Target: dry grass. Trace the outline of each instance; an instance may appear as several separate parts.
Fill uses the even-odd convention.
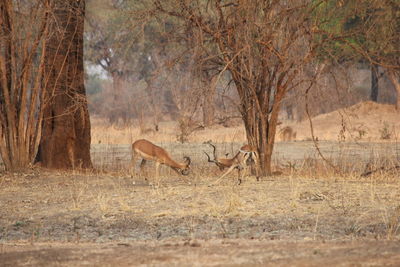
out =
[[[92,144],[130,144],[138,139],[145,138],[157,143],[164,143],[177,142],[178,126],[176,122],[161,122],[159,125],[159,131],[141,135],[139,127],[129,126],[118,127],[113,125],[109,125],[104,122],[104,120],[98,119],[92,119]],[[200,143],[211,139],[215,142],[222,143],[245,142],[245,132],[244,127],[240,126],[227,128],[222,126],[215,125],[215,126],[201,130],[196,131],[189,136],[189,142]]]
[[[313,120],[314,135],[320,140],[335,141],[346,141],[369,142],[373,141],[388,142],[392,142],[398,140],[398,134],[400,130],[399,114],[393,105],[383,104],[368,101],[359,103],[353,106],[335,111],[330,113],[318,115]],[[161,122],[159,125],[159,132],[148,134],[141,134],[137,123],[123,127],[109,126],[104,120],[97,118],[92,118],[92,144],[130,144],[134,141],[141,138],[146,138],[158,143],[163,143],[176,142],[179,129],[177,122]],[[245,130],[243,126],[229,127],[225,127],[218,125],[193,132],[188,138],[190,143],[201,143],[210,139],[218,143],[246,143]],[[282,124],[278,130],[287,126],[291,127],[296,133],[296,140],[302,141],[311,139],[310,126],[308,120],[297,122],[281,119]],[[277,140],[281,141],[278,135]]]
[[[194,166],[193,173],[184,179],[163,167],[161,180],[157,182],[153,177],[154,166],[149,164],[146,175],[130,177],[123,164],[115,164],[110,172],[104,167],[92,173],[68,172],[54,172],[38,169],[23,173],[3,173],[0,177],[0,236],[0,260],[11,265],[33,264],[42,265],[57,264],[61,266],[91,264],[95,265],[112,264],[131,266],[139,262],[143,264],[189,265],[242,264],[265,264],[273,262],[291,265],[301,263],[305,265],[330,262],[334,264],[345,262],[391,264],[398,261],[400,233],[399,225],[400,181],[397,174],[381,172],[364,178],[354,175],[334,175],[322,162],[306,159],[299,169],[283,169],[284,175],[265,178],[259,182],[252,176],[247,177],[239,187],[233,174],[215,186],[209,186],[220,173],[215,166],[205,165]],[[348,250],[357,251],[357,255],[349,256]],[[214,254],[210,259],[210,249]],[[74,248],[69,247],[72,241]],[[386,255],[383,262],[382,254]]]
[[[316,116],[313,120],[314,134],[320,140],[327,140],[336,141],[340,140],[364,142],[377,141],[391,141],[398,140],[398,135],[400,128],[399,114],[393,105],[376,103],[369,101],[365,101],[347,108],[337,110],[329,113]],[[288,122],[287,125],[292,127],[297,133],[297,140],[308,140],[311,138],[309,120],[299,122]]]
[[[257,183],[254,177],[248,177],[242,185],[238,186],[232,176],[213,188],[208,185],[216,178],[197,174],[190,176],[188,181],[175,176],[165,176],[159,184],[150,185],[139,177],[128,177],[123,175],[50,173],[35,170],[30,173],[19,176],[4,175],[0,178],[1,192],[0,202],[8,204],[1,210],[1,235],[3,240],[28,239],[34,237],[35,241],[61,240],[74,240],[79,233],[79,239],[87,241],[162,239],[171,238],[207,239],[212,238],[245,238],[295,240],[311,240],[367,238],[390,239],[398,239],[399,222],[400,182],[396,177],[386,177],[382,176],[356,180],[333,176],[316,178],[293,175],[266,179]]]

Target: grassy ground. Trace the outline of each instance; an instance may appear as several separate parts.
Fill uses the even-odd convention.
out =
[[[158,184],[153,182],[149,174],[150,183],[141,177],[131,177],[122,173],[57,173],[36,169],[21,174],[3,174],[0,178],[0,202],[2,206],[0,213],[0,261],[11,265],[33,263],[44,266],[49,263],[72,264],[97,264],[117,262],[125,266],[133,263],[156,264],[180,264],[191,262],[183,265],[246,264],[274,262],[283,265],[297,263],[301,265],[315,264],[323,261],[337,263],[342,260],[348,263],[359,261],[372,264],[391,264],[400,261],[399,225],[400,207],[400,182],[396,176],[381,175],[364,179],[356,177],[309,177],[298,174],[265,178],[258,183],[253,176],[248,178],[238,187],[233,175],[215,186],[208,186],[215,180],[216,174],[210,167],[183,179],[175,175],[164,175]],[[207,257],[211,250],[215,261]]]

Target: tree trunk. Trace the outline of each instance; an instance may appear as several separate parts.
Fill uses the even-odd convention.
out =
[[[212,95],[211,94],[207,94],[204,96],[202,108],[203,114],[203,125],[207,127],[212,125],[214,121],[214,114],[215,110],[214,103],[214,99]]]
[[[214,102],[216,90],[216,84],[218,80],[217,80],[215,76],[211,81],[211,83],[206,81],[209,81],[209,79],[205,80],[202,81],[204,90],[202,110],[203,112],[203,125],[207,127],[212,125],[214,121],[215,109],[215,104]]]
[[[48,32],[48,1],[32,1],[31,14],[27,14],[22,17],[20,11],[25,6],[13,0],[2,0],[0,4],[0,116],[0,154],[6,169],[12,171],[28,167],[34,160],[38,147],[42,122],[42,106],[40,102],[43,92],[40,82],[43,78],[43,68],[46,55],[44,49]],[[30,34],[26,34],[29,30]]]
[[[396,110],[400,111],[400,82],[399,75],[395,72],[391,70],[388,70],[388,76],[391,81],[393,84],[395,88],[397,93]]]
[[[83,50],[83,37],[84,23],[85,1],[81,0],[74,1],[54,0],[53,12],[54,20],[49,31],[53,33],[49,38],[46,50],[47,56],[45,67],[45,83],[46,93],[45,97],[44,120],[39,155],[39,160],[44,167],[61,169],[76,168],[87,168],[92,167],[90,155],[90,123],[87,105],[84,83]]]
[[[272,155],[275,142],[275,137],[278,119],[278,115],[283,97],[286,89],[284,87],[278,86],[274,94],[274,100],[271,108],[270,103],[261,101],[264,97],[263,90],[256,90],[260,93],[256,95],[252,95],[252,90],[248,89],[244,89],[241,82],[235,82],[236,86],[241,99],[241,112],[243,121],[244,121],[248,143],[252,146],[256,148],[259,156],[259,166],[258,175],[265,176],[273,174],[271,166],[272,162]],[[263,104],[257,107],[256,102]],[[235,78],[235,75],[231,75]]]
[[[111,71],[112,83],[112,107],[109,111],[108,109],[109,115],[108,113],[109,122],[112,124],[118,124],[119,120],[121,119],[124,125],[127,121],[127,113],[126,108],[123,104],[122,98],[124,97],[122,93],[123,82],[123,78],[119,70],[113,70],[115,71]]]
[[[370,100],[376,102],[378,101],[379,83],[378,72],[378,66],[374,64],[371,64],[371,93]]]
[[[256,147],[259,157],[259,170],[258,174],[262,176],[271,175],[272,172],[271,167],[271,160],[273,149],[274,143],[274,139],[270,136],[268,131],[269,125],[268,118],[267,114],[256,112],[254,107],[252,107],[247,109],[251,111],[246,114],[242,113],[242,117],[245,124],[246,134],[248,142],[251,146]]]

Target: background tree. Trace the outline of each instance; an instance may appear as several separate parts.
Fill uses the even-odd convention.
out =
[[[55,168],[87,168],[92,166],[90,155],[90,123],[87,105],[84,83],[83,54],[83,38],[85,7],[85,0],[74,1],[54,0],[51,5],[52,19],[49,28],[51,34],[48,38],[45,49],[46,57],[43,84],[45,88],[44,102],[44,113],[42,135],[40,144],[39,159],[44,167]]]
[[[44,65],[47,58],[46,49],[46,44],[48,33],[49,11],[49,1],[36,0],[30,1],[2,0],[0,4],[0,153],[5,166],[6,170],[15,170],[28,167],[33,162],[36,155],[41,135],[42,118],[44,105],[43,101],[44,93],[41,82],[44,78]]]
[[[139,57],[137,51],[140,45],[138,38],[132,35],[127,38],[125,27],[123,27],[125,18],[124,10],[128,2],[124,1],[98,0],[94,1],[88,1],[89,11],[86,16],[85,47],[85,61],[92,66],[99,66],[107,75],[111,81],[111,87],[108,93],[108,97],[107,101],[103,101],[102,109],[105,116],[107,116],[110,123],[117,123],[120,119],[124,125],[128,123],[132,114],[131,104],[124,101],[129,94],[129,84],[137,82],[133,73],[133,69],[138,66]]]
[[[92,65],[100,66],[107,73],[115,88],[115,84],[119,84],[121,88],[114,90],[111,94],[102,89],[97,95],[102,101],[101,109],[96,105],[96,113],[109,118],[113,123],[128,116],[128,122],[132,118],[138,119],[140,128],[144,129],[146,125],[145,121],[152,121],[156,126],[161,119],[168,119],[172,117],[174,120],[185,121],[188,114],[193,114],[193,110],[185,110],[186,106],[192,108],[191,104],[181,105],[174,96],[178,96],[178,91],[184,94],[193,89],[201,99],[198,109],[203,111],[201,117],[197,111],[192,116],[196,123],[208,126],[214,122],[216,91],[216,83],[210,85],[210,80],[216,72],[208,69],[206,65],[202,64],[203,58],[207,56],[202,48],[201,41],[201,33],[195,28],[187,27],[182,21],[172,17],[165,16],[161,19],[156,19],[149,10],[152,3],[148,1],[125,1],[98,0],[89,2],[91,10],[87,17],[88,25],[85,37],[86,60]],[[114,68],[118,70],[120,83],[115,82]],[[141,105],[145,105],[147,109],[145,113],[139,111]],[[123,103],[126,98],[133,98],[129,103]],[[176,81],[181,86],[173,86],[172,80]],[[124,111],[127,116],[120,116]],[[191,103],[192,99],[185,99]],[[115,99],[112,104],[110,99]],[[118,109],[122,109],[121,113]]]
[[[325,36],[342,36],[345,38],[331,38],[324,47],[322,55],[330,54],[334,55],[333,60],[340,62],[360,62],[363,64],[368,65],[371,71],[371,85],[370,100],[377,102],[379,91],[379,80],[385,74],[382,70],[386,71],[390,79],[395,76],[399,69],[399,57],[400,53],[399,45],[400,39],[399,35],[400,29],[400,2],[396,0],[356,0],[334,1],[330,0],[322,4],[319,9],[322,12],[328,9],[332,9],[336,12],[334,20],[329,24],[324,23]],[[396,81],[392,82],[396,87]]]
[[[355,38],[357,44],[352,48],[374,67],[376,73],[378,73],[378,67],[384,70],[387,75],[392,82],[397,92],[396,108],[400,110],[400,87],[399,85],[400,71],[400,1],[396,0],[385,0],[379,1],[375,0],[371,1],[363,0],[356,3],[357,7],[353,10],[354,14],[352,21],[348,22],[352,22],[358,33]],[[377,77],[372,77],[372,80],[378,80],[381,75],[378,74]],[[360,4],[364,7],[360,9]]]

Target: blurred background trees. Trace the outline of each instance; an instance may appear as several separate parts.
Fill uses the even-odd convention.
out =
[[[88,92],[93,98],[92,111],[102,117],[108,117],[110,123],[115,124],[137,123],[141,128],[154,127],[162,119],[169,119],[180,121],[186,130],[191,131],[201,126],[211,126],[214,122],[215,104],[223,102],[222,97],[225,93],[228,80],[226,76],[221,79],[211,81],[218,72],[214,69],[209,69],[204,64],[207,55],[200,44],[202,36],[197,29],[190,27],[180,20],[156,12],[152,2],[146,1],[121,1],[102,0],[98,1],[88,1],[89,9],[87,20],[88,29],[85,36],[86,59],[89,69],[101,67],[103,83],[100,90],[97,86],[92,89],[92,85],[101,79],[94,69],[89,75],[87,82]],[[232,110],[230,101],[225,100],[224,105],[220,105],[217,116],[222,119],[229,117]],[[221,83],[219,98],[217,92],[217,82]],[[141,105],[146,107],[143,115]],[[122,82],[115,82],[117,76]],[[97,105],[97,100],[101,101],[102,105]],[[232,92],[228,92],[227,96],[232,96]],[[122,99],[117,99],[119,95],[123,95]],[[142,116],[146,116],[145,124]],[[117,105],[111,104],[116,101]]]
[[[359,68],[370,69],[371,74],[370,83],[370,100],[378,103],[379,89],[379,80],[393,77],[393,73],[397,72],[399,68],[399,45],[400,39],[399,35],[400,27],[400,2],[391,0],[376,1],[364,0],[360,1],[327,1],[319,9],[334,10],[336,19],[332,23],[325,25],[324,29],[328,35],[341,36],[345,38],[335,38],[325,46],[321,52],[321,56],[329,54],[334,56],[330,58],[341,65],[358,64]]]
[[[238,116],[239,95],[233,90],[226,90],[236,86],[230,82],[232,77],[226,71],[213,80],[220,72],[215,63],[216,48],[199,29],[188,24],[176,17],[158,12],[152,2],[127,0],[122,1],[101,0],[88,2],[89,6],[88,25],[86,33],[86,60],[90,70],[87,82],[93,105],[91,106],[93,113],[106,117],[113,123],[140,118],[140,109],[133,108],[135,99],[141,99],[139,105],[148,102],[146,116],[151,118],[150,126],[163,118],[178,120],[180,116],[170,88],[165,88],[166,74],[170,77],[182,77],[186,75],[195,77],[198,89],[203,88],[200,104],[192,119],[204,126],[217,122],[225,122],[229,118]],[[318,10],[308,15],[314,20],[321,19],[320,38],[324,39],[324,47],[319,49],[319,60],[326,60],[324,69],[314,87],[309,93],[311,114],[316,115],[354,104],[361,100],[371,99],[379,102],[395,104],[396,100],[394,86],[398,80],[390,78],[397,75],[398,63],[398,44],[399,5],[398,1],[338,1],[307,1],[318,6]],[[305,88],[287,93],[283,101],[281,113],[292,119],[301,120],[305,117],[304,104],[294,100],[302,98]],[[124,98],[117,100],[118,105],[110,104],[117,96],[112,97],[115,85],[112,70],[107,64],[117,65],[119,74],[126,73],[122,87]],[[197,1],[189,6],[202,8],[207,11],[208,20],[216,19],[217,13],[211,11],[217,1]],[[164,9],[182,12],[178,8],[185,5],[186,1],[161,2]],[[221,1],[221,5],[235,6],[236,2]],[[99,67],[108,69],[101,75],[95,74]],[[102,83],[100,87],[90,89],[96,80]],[[193,85],[186,85],[175,89],[184,90]],[[102,94],[108,101],[101,101],[102,105],[97,105],[96,101],[104,100]],[[112,58],[100,60],[102,56],[110,57],[112,53]],[[108,112],[119,107],[121,111]],[[168,69],[173,64],[181,66]],[[302,2],[292,0],[290,4]],[[329,19],[321,17],[323,12]],[[215,118],[204,116],[213,114]],[[180,74],[177,69],[185,71]],[[126,57],[122,61],[117,58]],[[96,25],[92,26],[94,20]]]

